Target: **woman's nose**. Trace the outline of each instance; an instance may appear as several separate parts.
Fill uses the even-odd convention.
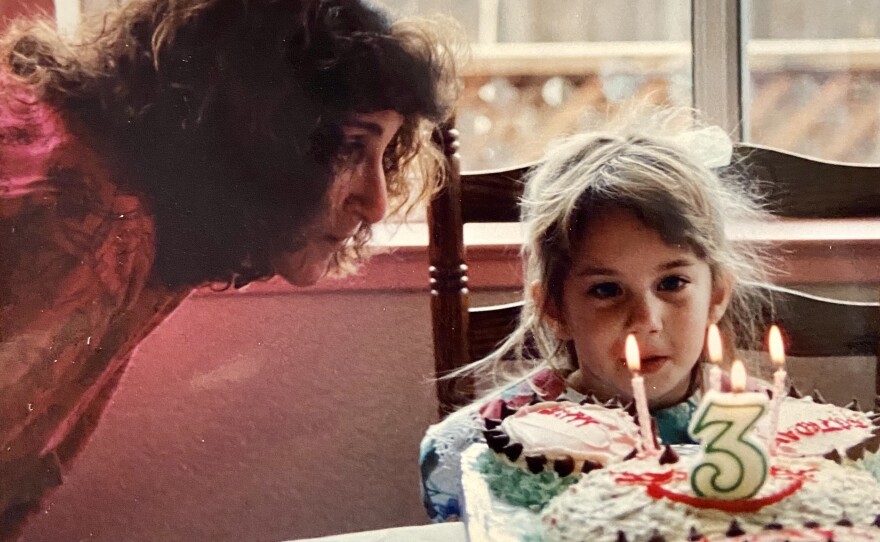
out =
[[[662,310],[662,302],[654,296],[648,295],[643,296],[637,296],[633,298],[630,307],[628,326],[628,331],[633,333],[642,334],[656,333],[662,330],[663,325]]]
[[[388,199],[385,173],[381,159],[374,163],[370,164],[356,173],[357,178],[353,180],[351,191],[346,199],[346,210],[357,215],[362,223],[373,224],[381,221],[385,216],[388,206]]]

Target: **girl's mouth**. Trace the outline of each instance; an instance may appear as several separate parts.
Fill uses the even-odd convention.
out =
[[[641,372],[644,374],[651,374],[661,369],[669,359],[667,356],[649,356],[641,359]]]

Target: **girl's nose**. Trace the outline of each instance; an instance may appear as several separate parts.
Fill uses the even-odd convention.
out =
[[[663,325],[662,318],[662,302],[654,296],[646,295],[634,297],[631,303],[629,315],[628,328],[629,333],[644,334],[656,333],[662,330]]]
[[[352,184],[351,191],[346,200],[346,210],[357,215],[362,223],[373,224],[382,220],[387,212],[388,202],[386,179],[381,159],[375,162],[371,163],[356,173],[357,177]]]

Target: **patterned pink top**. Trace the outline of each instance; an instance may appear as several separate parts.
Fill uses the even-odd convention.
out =
[[[91,431],[134,346],[172,310],[188,292],[173,292],[148,284],[155,253],[155,230],[153,220],[140,197],[120,190],[112,164],[98,154],[81,131],[48,106],[34,99],[19,85],[0,72],[0,204],[0,525],[15,525],[26,508],[35,508],[46,488],[60,483],[59,465],[72,457]]]

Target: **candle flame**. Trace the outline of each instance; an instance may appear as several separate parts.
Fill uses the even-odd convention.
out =
[[[626,339],[625,348],[626,363],[630,371],[636,372],[640,371],[641,366],[640,361],[640,355],[637,343],[634,334],[629,334]]]
[[[734,392],[740,392],[744,391],[746,383],[746,371],[743,363],[739,360],[735,360],[732,365],[730,374],[731,382],[731,390]]]
[[[708,331],[708,340],[707,338],[708,346],[709,358],[712,363],[718,364],[722,361],[723,355],[723,351],[721,338],[719,330],[716,324],[710,324]]]
[[[776,324],[770,327],[768,340],[769,346],[769,351],[772,362],[779,367],[783,366],[785,362],[785,357],[784,346],[780,330]]]

